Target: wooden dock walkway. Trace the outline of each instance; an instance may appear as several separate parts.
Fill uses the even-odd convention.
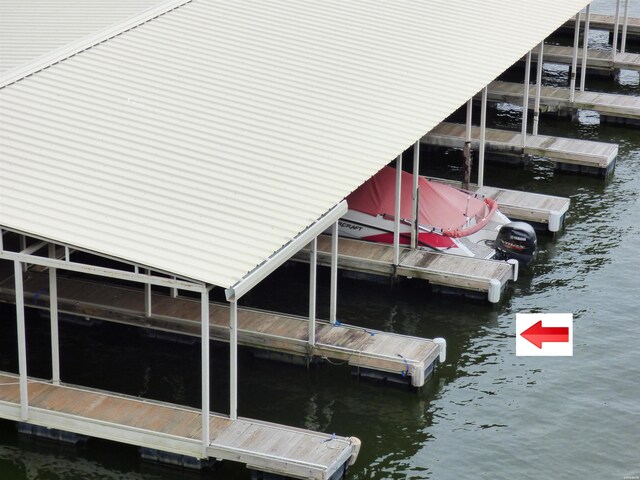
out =
[[[353,368],[364,374],[374,372],[379,377],[405,381],[416,387],[423,386],[438,361],[441,346],[432,340],[383,332],[342,324],[335,326],[323,321],[317,321],[315,345],[308,345],[309,323],[308,318],[238,307],[238,343],[243,346],[303,357],[314,357],[346,362]],[[153,292],[152,297],[152,316],[145,317],[144,290],[76,279],[58,275],[58,303],[60,312],[85,317],[94,318],[185,335],[200,336],[200,302],[184,297],[173,297]],[[31,271],[24,277],[25,305],[48,310],[48,275]],[[210,307],[211,340],[229,342],[229,307],[224,304],[212,303]],[[15,303],[13,275],[0,281],[0,302]]]
[[[587,67],[590,69],[604,69],[608,70],[621,69],[640,71],[640,54],[634,53],[618,53],[614,61],[612,52],[608,51],[589,49],[587,59]],[[573,57],[573,47],[560,46],[554,45],[545,45],[543,57],[545,62],[564,64],[571,64]],[[538,52],[536,48],[532,52],[532,60],[537,61]],[[579,47],[578,52],[578,58],[581,59],[583,50]]]
[[[640,125],[640,96],[621,95],[606,93],[584,91],[586,92],[575,91],[575,102],[570,103],[570,89],[562,87],[541,86],[541,112],[557,112],[561,113],[572,112],[581,109],[591,110],[600,113],[601,121],[636,125]],[[521,105],[523,100],[524,92],[524,84],[500,81],[493,81],[488,88],[488,100],[492,102],[506,102]],[[531,84],[529,108],[534,106],[536,86]]]
[[[590,17],[590,29],[597,30],[603,30],[611,32],[614,30],[615,16],[613,15],[594,14],[592,13]],[[640,18],[628,17],[627,40],[640,41]],[[575,26],[575,17],[565,23],[561,29],[573,34]],[[619,24],[620,36],[622,31],[622,18]],[[585,18],[582,14],[581,23],[584,27]]]
[[[552,233],[558,232],[562,227],[571,202],[569,198],[547,195],[529,192],[511,190],[487,186],[482,187],[482,194],[497,201],[501,212],[511,219],[529,222],[535,227],[542,227]],[[429,177],[429,180],[454,186],[460,187],[460,182],[444,179]],[[478,184],[470,184],[470,191],[478,192]]]
[[[501,294],[509,281],[517,279],[517,265],[502,261],[482,259],[450,254],[404,248],[400,249],[400,263],[397,267],[393,265],[393,246],[344,238],[340,238],[338,249],[338,267],[345,270],[390,277],[395,276],[423,279],[435,285],[461,290],[486,293],[489,302],[496,303],[500,301]],[[331,238],[322,234],[318,239],[318,264],[329,266],[331,257]],[[309,262],[309,251],[305,248],[292,259]]]
[[[547,157],[553,159],[557,164],[564,163],[585,167],[586,171],[605,175],[615,168],[615,162],[618,152],[618,145],[614,144],[584,140],[538,135],[527,135],[526,146],[522,148],[522,136],[520,132],[494,129],[486,129],[486,149],[490,152],[509,155],[529,155]],[[452,148],[463,148],[465,141],[466,125],[444,122],[434,128],[421,139],[421,143]],[[472,148],[477,149],[479,145],[480,127],[472,127]]]
[[[202,413],[196,409],[70,385],[55,385],[43,380],[29,379],[28,387],[29,409],[28,423],[78,434],[146,447],[197,458],[202,457]],[[291,477],[328,480],[357,457],[359,441],[352,437],[347,438],[243,418],[234,421],[222,415],[212,413],[210,423],[211,442],[207,450],[208,457],[243,463],[249,468]],[[0,372],[0,418],[21,421],[20,394],[17,375]]]

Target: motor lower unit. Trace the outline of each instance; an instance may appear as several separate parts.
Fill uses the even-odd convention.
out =
[[[524,222],[511,222],[502,226],[497,235],[495,246],[496,253],[495,258],[502,260],[514,259],[523,265],[529,264],[535,255],[537,244],[537,236],[532,226]]]

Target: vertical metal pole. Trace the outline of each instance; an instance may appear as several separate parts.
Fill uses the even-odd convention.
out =
[[[202,424],[201,428],[202,432],[202,457],[207,459],[208,455],[207,451],[210,441],[210,424],[209,420],[210,410],[210,364],[209,341],[209,292],[204,290],[201,294],[201,369],[202,397],[201,401],[202,405]]]
[[[573,52],[571,71],[570,86],[570,101],[573,103],[575,99],[575,92],[577,73],[578,48],[579,42],[579,37],[581,18],[581,10],[576,15],[574,35]]]
[[[3,241],[3,231],[4,230],[0,229],[0,250],[4,250]]]
[[[393,237],[394,241],[393,246],[393,264],[397,266],[399,263],[399,251],[400,229],[401,196],[401,187],[402,165],[402,155],[398,155],[396,162],[395,208],[394,217],[394,233]]]
[[[152,313],[152,297],[151,284],[146,282],[145,287],[145,315],[147,318],[151,317]],[[147,275],[151,276],[151,271],[152,270],[148,269],[146,271]]]
[[[65,261],[68,262],[70,261],[70,250],[68,246],[65,246],[64,249],[65,257]]]
[[[19,373],[19,380],[20,402],[21,420],[25,421],[29,418],[28,397],[27,374],[26,343],[25,319],[24,300],[23,275],[23,267],[22,263],[18,261],[14,261],[14,269],[17,323],[18,345]]]
[[[539,44],[538,61],[537,65],[536,84],[536,92],[534,108],[534,113],[532,135],[538,135],[538,130],[540,111],[540,102],[542,82],[543,63],[544,47],[544,40]]]
[[[309,344],[312,348],[315,344],[316,310],[316,289],[317,267],[317,237],[312,240],[310,244],[310,270],[309,303]]]
[[[331,249],[330,294],[330,323],[335,325],[337,314],[337,290],[338,268],[338,222],[335,222],[332,226]]]
[[[176,288],[171,288],[170,290],[170,294],[172,298],[177,298],[178,296],[178,289]],[[175,276],[170,277],[174,280],[175,280],[178,278]]]
[[[411,248],[416,250],[418,241],[418,221],[419,223],[418,213],[419,209],[418,204],[419,172],[420,140],[417,140],[414,146],[413,167],[412,200],[412,218],[411,241]]]
[[[625,3],[624,19],[623,24],[622,34],[621,49],[620,48],[621,53],[626,53],[626,45],[628,25],[629,8],[629,4],[630,0],[626,0]]]
[[[620,5],[620,0],[616,0],[616,8],[615,13],[614,26],[612,46],[612,59],[615,63],[616,58],[618,42],[619,27]]]
[[[49,267],[49,287],[50,309],[50,321],[51,343],[52,365],[52,381],[55,386],[60,384],[60,368],[59,345],[58,301],[57,286],[57,268]],[[55,245],[50,244],[48,248],[48,253],[50,258],[55,258]]]
[[[583,35],[583,52],[581,69],[580,86],[580,91],[584,92],[585,88],[586,74],[587,64],[588,46],[588,42],[590,23],[590,4],[588,4],[586,10],[585,28]]]
[[[22,251],[26,249],[26,236],[24,235],[19,235],[19,245],[20,251]],[[27,265],[28,264],[24,263],[22,265],[23,272],[26,272],[27,270]]]
[[[486,121],[487,99],[487,87],[485,86],[482,90],[481,112],[480,127],[480,139],[479,152],[478,175],[478,189],[480,190],[483,188],[484,172],[485,148],[486,136]]]
[[[467,103],[466,110],[466,118],[465,141],[463,154],[464,158],[464,168],[463,189],[469,190],[470,186],[471,178],[472,156],[471,144],[472,130],[472,114],[473,98],[470,98]]]
[[[237,374],[238,370],[237,361],[238,339],[237,305],[237,301],[234,297],[230,302],[230,420],[237,420],[238,399]]]
[[[529,98],[530,82],[531,60],[532,54],[530,50],[527,54],[525,68],[524,90],[523,95],[523,110],[521,132],[523,153],[526,146],[527,128],[528,120]]]

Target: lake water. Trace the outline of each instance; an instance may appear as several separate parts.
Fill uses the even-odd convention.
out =
[[[487,166],[486,184],[571,197],[572,203],[564,232],[553,239],[541,236],[539,256],[507,293],[506,300],[496,306],[429,294],[420,282],[405,282],[398,288],[340,277],[339,317],[343,322],[423,337],[445,336],[448,343],[447,363],[439,367],[425,389],[415,392],[352,380],[345,365],[307,369],[257,360],[240,352],[240,415],[327,432],[358,436],[364,445],[349,477],[355,479],[622,479],[640,475],[640,204],[640,129],[599,125],[597,116],[584,112],[577,123],[543,118],[540,133],[620,143],[620,153],[614,175],[607,180],[554,173],[551,162],[539,158],[523,167]],[[137,329],[109,324],[89,328],[61,324],[62,373],[65,381],[196,406],[200,398],[199,347],[147,339]],[[74,449],[34,441],[17,436],[13,423],[0,421],[0,480],[124,479],[131,480],[163,480],[177,478],[249,479],[245,467],[228,463],[208,475],[178,471],[141,462],[134,448],[98,441]],[[573,312],[575,324],[573,357],[515,357],[515,314],[519,312]],[[305,314],[307,306],[306,266],[292,266],[277,273],[249,296],[245,302],[262,308]],[[31,315],[28,324],[31,375],[49,376],[48,323]],[[4,306],[0,311],[0,370],[17,371],[13,310]],[[214,410],[227,411],[227,348],[216,346],[212,352]],[[423,159],[424,172],[461,178],[460,161],[455,154]],[[637,73],[627,73],[619,83],[588,80],[587,87],[640,95]],[[506,107],[491,110],[489,125],[518,129],[520,112]],[[318,315],[327,316],[328,277],[320,272]],[[562,84],[567,69],[545,68],[546,82]],[[612,1],[596,3],[596,10],[613,12]],[[640,16],[640,2],[633,1],[632,16]]]

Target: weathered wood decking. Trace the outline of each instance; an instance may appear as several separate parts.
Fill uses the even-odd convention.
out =
[[[592,110],[598,112],[603,120],[615,120],[621,123],[640,124],[640,96],[621,95],[588,91],[582,92],[576,90],[574,103],[570,102],[570,89],[562,87],[541,86],[541,112],[557,112],[574,111],[580,109]],[[494,102],[507,102],[521,105],[524,94],[524,84],[500,81],[495,81],[488,85],[488,100]],[[531,84],[529,108],[534,108],[536,86]]]
[[[70,385],[54,385],[49,382],[30,378],[28,385],[28,423],[94,437],[195,457],[202,457],[202,416],[200,411],[187,407],[137,398]],[[359,443],[357,439],[334,436],[255,420],[240,418],[234,421],[223,415],[211,414],[210,425],[210,444],[207,450],[208,457],[244,463],[250,468],[293,477],[327,480],[350,460],[355,461]],[[21,421],[20,394],[17,375],[0,372],[0,418]]]
[[[316,329],[316,343],[312,346],[308,343],[309,331],[308,319],[294,316],[244,308],[238,308],[238,341],[240,345],[292,355],[324,358],[348,362],[351,366],[389,374],[401,378],[405,377],[415,387],[422,387],[434,367],[439,354],[439,345],[432,340],[376,331],[342,324],[337,327],[319,320]],[[58,303],[60,312],[187,335],[200,336],[200,302],[184,297],[175,298],[157,293],[152,293],[152,316],[145,317],[144,294],[143,290],[70,278],[58,275]],[[48,309],[48,275],[30,271],[24,278],[25,304],[32,307]],[[212,303],[210,307],[211,338],[218,341],[229,342],[229,309],[227,305]],[[0,301],[15,303],[14,285],[12,276],[4,279],[0,284]]]
[[[482,194],[497,201],[501,212],[513,220],[521,220],[529,222],[535,226],[544,225],[551,232],[558,232],[564,223],[564,219],[570,205],[570,199],[566,198],[522,191],[511,190],[487,186],[483,186]],[[429,177],[429,180],[460,187],[460,182],[437,178]],[[469,188],[474,192],[478,191],[478,184],[471,184]]]
[[[486,293],[489,301],[493,303],[499,302],[501,294],[509,280],[513,280],[518,268],[507,262],[474,258],[451,254],[401,248],[399,266],[393,266],[393,246],[344,238],[340,238],[338,250],[338,266],[342,269],[376,275],[415,278],[426,280],[433,284],[463,290],[477,291]],[[321,235],[318,239],[318,263],[322,265],[330,265],[331,240],[329,236]],[[297,254],[293,259],[303,261],[309,261],[309,252],[305,249]]]
[[[615,20],[615,15],[594,14],[592,13],[590,17],[590,29],[599,30],[603,30],[613,32]],[[627,40],[640,41],[640,18],[628,17]],[[562,29],[570,30],[572,34],[575,27],[575,17],[563,24]],[[623,19],[621,14],[619,25],[619,33],[621,36]],[[584,28],[585,16],[581,15],[581,24]]]
[[[587,59],[587,67],[594,69],[605,69],[609,70],[618,69],[622,69],[640,71],[640,54],[634,53],[617,53],[614,61],[612,52],[600,50],[589,49]],[[569,47],[553,45],[545,45],[543,54],[544,62],[564,64],[571,64],[573,57],[573,47]],[[580,66],[583,52],[581,48],[578,49],[578,64]],[[532,60],[537,61],[538,52],[536,48],[532,52]]]
[[[584,140],[540,135],[527,135],[525,148],[522,147],[522,136],[520,132],[494,129],[486,129],[486,147],[489,152],[512,155],[533,155],[551,158],[557,162],[583,166],[603,170],[607,173],[613,169],[618,152],[618,145],[614,144]],[[434,128],[421,139],[422,143],[439,146],[454,148],[463,148],[465,141],[466,125],[444,122]],[[472,127],[472,148],[477,149],[479,145],[480,127]]]

